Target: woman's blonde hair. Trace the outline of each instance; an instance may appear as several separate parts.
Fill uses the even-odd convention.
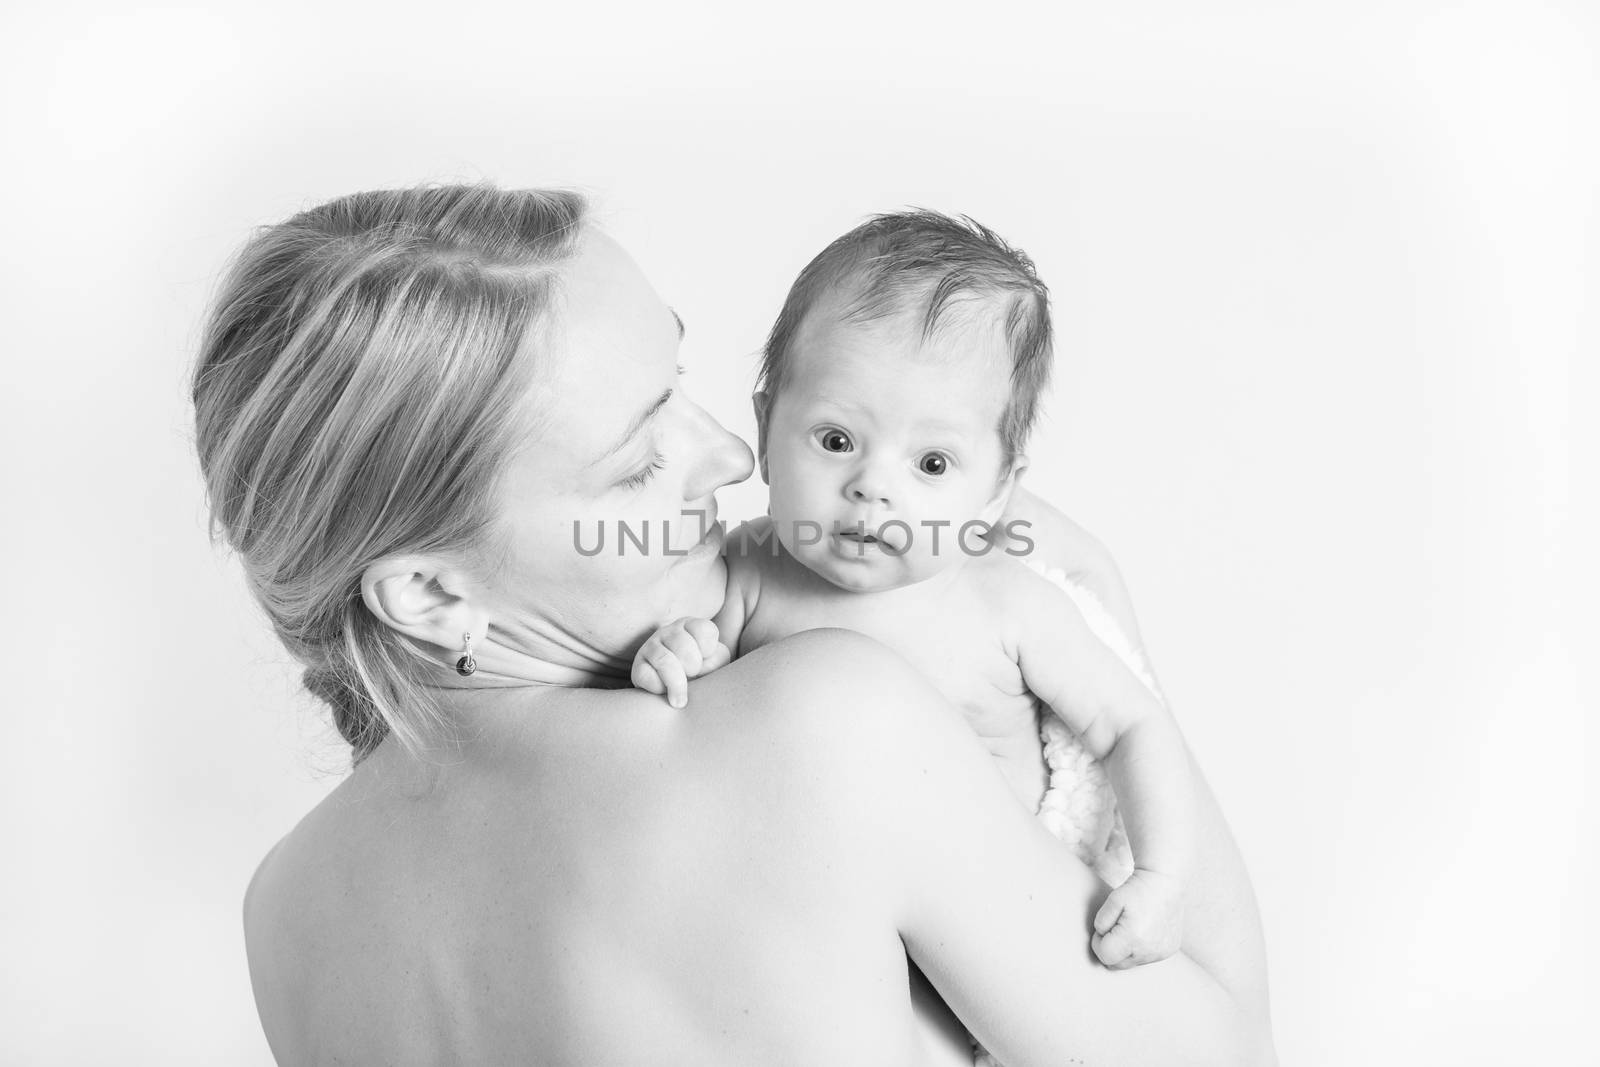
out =
[[[367,610],[360,595],[363,571],[381,558],[399,554],[442,553],[477,559],[494,520],[496,478],[526,430],[531,361],[519,354],[532,326],[548,318],[559,265],[575,251],[586,207],[579,194],[472,185],[369,192],[343,197],[263,229],[245,246],[226,279],[208,323],[192,384],[199,456],[211,507],[212,537],[223,537],[242,559],[248,583],[287,649],[305,665],[305,686],[332,707],[335,723],[358,763],[389,734],[415,750],[440,722],[428,679],[441,668]]]

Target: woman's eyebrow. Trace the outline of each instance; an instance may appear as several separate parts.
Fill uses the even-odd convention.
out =
[[[669,307],[669,311],[672,315],[677,325],[679,339],[682,340],[686,333],[686,327],[680,315],[673,309]]]
[[[595,466],[621,451],[634,437],[659,411],[671,397],[673,389],[669,387],[653,402],[634,418],[619,439],[589,466]]]

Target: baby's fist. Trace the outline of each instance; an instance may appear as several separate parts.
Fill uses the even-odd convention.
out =
[[[636,687],[655,694],[665,694],[673,708],[686,707],[688,680],[718,669],[730,661],[731,653],[720,641],[717,626],[708,619],[680,618],[656,631],[641,647],[634,660],[631,679]]]
[[[1111,969],[1125,969],[1165,959],[1178,951],[1181,943],[1184,904],[1182,883],[1176,877],[1137,867],[1130,877],[1110,894],[1096,915],[1091,946],[1101,962]]]

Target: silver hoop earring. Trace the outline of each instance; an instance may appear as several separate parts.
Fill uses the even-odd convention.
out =
[[[472,638],[470,633],[463,633],[464,653],[456,662],[455,669],[461,676],[471,676],[477,669],[476,662],[472,654]]]

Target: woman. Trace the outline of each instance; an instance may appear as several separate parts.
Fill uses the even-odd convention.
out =
[[[620,247],[586,224],[578,197],[479,186],[364,194],[327,204],[265,231],[245,250],[219,300],[195,379],[198,445],[217,525],[241,556],[253,589],[356,753],[355,771],[262,862],[244,907],[251,973],[265,1032],[280,1063],[919,1063],[960,1050],[913,1016],[908,954],[966,1026],[1005,1062],[1257,1063],[1270,1059],[1255,918],[1240,866],[1208,795],[1210,879],[1200,889],[1184,954],[1162,965],[1113,974],[1081,951],[1101,887],[1021,809],[955,712],[886,650],[848,632],[812,632],[760,651],[698,682],[687,712],[625,687],[632,652],[657,623],[679,616],[710,616],[723,596],[720,533],[683,513],[716,514],[716,490],[750,475],[751,452],[682,394],[675,360],[681,326]],[[657,551],[584,555],[573,535],[622,521],[654,532]]]

